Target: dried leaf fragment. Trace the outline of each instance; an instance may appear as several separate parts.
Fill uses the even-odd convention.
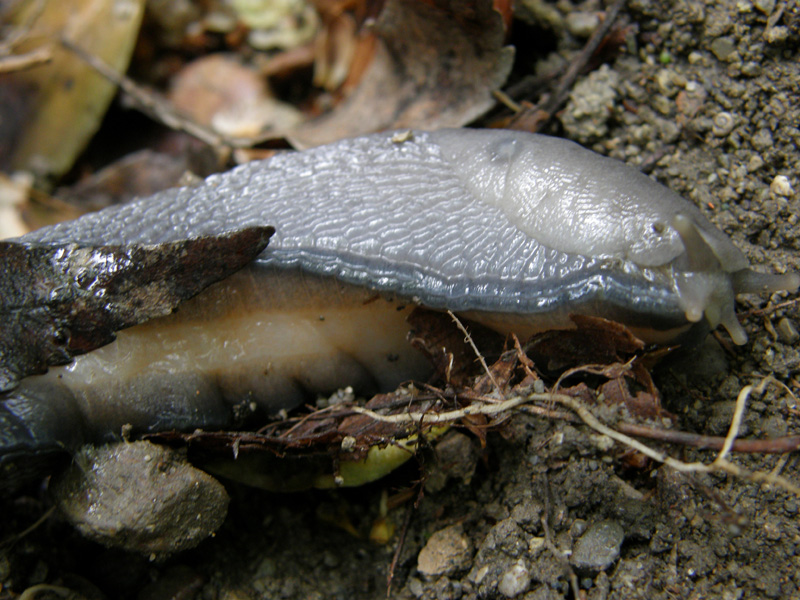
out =
[[[175,108],[200,123],[211,127],[216,131],[227,136],[243,138],[260,136],[269,130],[283,131],[297,124],[301,119],[300,113],[289,105],[279,101],[272,96],[265,81],[257,70],[244,64],[233,57],[221,54],[209,54],[188,64],[172,79],[169,97]]]
[[[48,51],[51,61],[20,72],[4,74],[0,79],[0,89],[4,89],[4,102],[0,102],[0,122],[15,123],[15,132],[4,131],[9,154],[0,156],[0,167],[13,169],[28,170],[39,176],[57,176],[66,172],[97,128],[116,90],[116,86],[59,43],[61,37],[69,39],[116,71],[124,72],[128,65],[144,11],[144,0],[44,0],[40,2],[17,2],[2,16],[17,26],[32,21],[26,40],[13,47],[16,55]]]
[[[113,341],[115,331],[170,313],[180,303],[247,264],[265,248],[274,230],[270,227],[254,227],[216,237],[211,236],[158,245],[100,246],[90,247],[74,244],[59,246],[0,241],[0,393],[14,388],[22,377],[45,372],[48,367],[68,363],[74,355],[82,354]]]
[[[505,31],[501,15],[494,9],[491,0],[388,0],[374,27],[378,40],[372,60],[355,91],[331,113],[302,125],[289,138],[297,148],[305,148],[364,133],[393,128],[411,127],[425,129],[461,126],[475,119],[493,105],[492,92],[502,86],[511,68],[514,49],[504,46]]]

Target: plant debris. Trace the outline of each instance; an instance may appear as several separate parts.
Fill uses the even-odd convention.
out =
[[[6,73],[0,73],[0,86],[3,90],[3,101],[0,105],[0,120],[4,142],[0,147],[0,169],[26,169],[43,178],[59,177],[69,170],[77,156],[95,133],[116,91],[116,85],[97,73],[82,60],[61,46],[57,36],[62,36],[79,42],[86,50],[116,71],[122,72],[127,68],[139,30],[145,4],[144,0],[129,0],[124,8],[103,0],[27,1],[14,0],[0,9],[0,22],[15,24],[23,28],[24,34],[14,41],[12,57],[30,59],[17,70],[10,71],[6,60]],[[47,53],[47,61],[31,62],[31,56]]]
[[[255,227],[228,234],[155,245],[85,246],[74,244],[59,246],[0,241],[0,260],[5,267],[0,274],[0,314],[3,324],[0,330],[0,393],[13,389],[22,377],[47,371],[47,367],[69,363],[73,356],[85,353],[113,341],[115,331],[170,313],[180,302],[193,296],[209,285],[238,270],[258,255],[266,246],[274,230],[270,227]]]
[[[386,129],[410,127],[425,129],[461,126],[475,119],[494,105],[492,93],[504,83],[511,69],[513,49],[504,45],[505,31],[501,15],[494,9],[491,1],[437,0],[432,2],[388,0],[373,27],[377,40],[372,58],[357,87],[350,96],[330,113],[301,125],[287,136],[296,148],[305,148],[364,133]]]

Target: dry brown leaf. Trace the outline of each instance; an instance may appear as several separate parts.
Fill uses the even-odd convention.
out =
[[[62,187],[55,193],[56,197],[78,208],[81,212],[99,210],[108,206],[129,201],[137,196],[143,197],[180,184],[182,176],[191,169],[188,153],[170,154],[144,149],[127,155],[69,187]]]
[[[259,136],[269,130],[284,130],[297,124],[301,118],[300,113],[289,105],[277,100],[272,96],[262,75],[255,69],[244,64],[234,56],[217,53],[204,56],[183,67],[172,81],[168,97],[175,108],[199,123],[211,127],[221,134],[237,138],[247,138]]]
[[[568,367],[586,364],[611,364],[617,362],[625,362],[626,357],[644,349],[644,343],[622,324],[602,318],[579,315],[570,315],[571,320],[575,323],[577,329],[571,330],[545,332],[534,337],[527,345],[528,354],[538,367],[550,371],[559,371]]]
[[[494,104],[492,93],[503,84],[512,66],[513,48],[503,46],[505,33],[502,16],[493,8],[491,0],[389,0],[374,26],[378,39],[372,60],[355,91],[332,112],[299,126],[288,138],[296,148],[306,148],[364,133],[394,128],[411,127],[425,129],[462,126],[478,117]]]
[[[648,392],[638,391],[635,394],[631,392],[625,377],[619,377],[605,383],[599,388],[599,392],[603,395],[607,403],[612,405],[619,404],[624,404],[631,415],[643,418],[654,418],[662,416],[663,412],[661,408],[660,399],[656,396]]]
[[[411,314],[408,319],[414,333],[409,342],[430,360],[434,367],[436,380],[442,380],[455,385],[466,385],[470,378],[475,358],[474,353],[464,339],[463,335],[455,326],[452,320],[446,314],[423,309],[418,307]]]
[[[111,2],[104,0],[51,0],[40,2],[17,2],[3,17],[16,27],[31,24],[26,39],[14,47],[15,54],[22,55],[42,48],[47,49],[52,58],[50,62],[21,72],[4,74],[0,80],[3,97],[0,122],[15,124],[15,131],[2,131],[7,153],[0,156],[0,162],[4,168],[28,170],[39,176],[61,175],[71,167],[75,158],[95,132],[116,90],[115,86],[59,43],[59,37],[68,38],[118,72],[124,72],[127,67],[139,29],[145,1]]]
[[[216,236],[208,236],[154,245],[133,244],[109,246],[50,245],[0,241],[0,261],[4,265],[0,277],[0,393],[12,390],[23,377],[46,372],[48,367],[70,363],[73,357],[112,342],[116,331],[170,313],[181,301],[192,297],[209,285],[236,271],[255,258],[266,246],[274,231],[273,227],[254,227]]]

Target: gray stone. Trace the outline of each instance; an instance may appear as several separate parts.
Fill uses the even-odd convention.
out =
[[[776,0],[753,0],[753,4],[758,10],[767,15],[770,15],[773,11],[776,4]]]
[[[518,561],[505,571],[501,577],[498,586],[498,591],[508,598],[513,598],[527,591],[531,582],[531,575],[529,569],[522,561]]]
[[[560,118],[565,129],[571,138],[584,144],[593,142],[604,137],[608,134],[608,121],[611,117],[618,94],[619,74],[604,65],[598,70],[593,72],[575,85],[566,108]]]
[[[62,514],[85,536],[107,546],[120,548],[157,558],[194,547],[220,527],[226,516],[229,499],[223,485],[207,474],[193,467],[176,451],[144,441],[132,443],[120,443],[98,447],[86,446],[78,453],[72,466],[51,483],[51,493]]]
[[[712,52],[718,60],[723,61],[727,60],[732,55],[736,48],[733,39],[726,37],[718,37],[711,43],[710,48]]]
[[[794,191],[790,181],[785,175],[776,175],[770,185],[770,191],[777,196],[785,197],[789,197],[793,195]]]
[[[566,17],[565,22],[568,31],[573,35],[580,38],[587,38],[591,36],[597,28],[600,22],[597,13],[593,12],[574,11],[569,13]]]
[[[472,555],[472,547],[469,539],[464,533],[461,525],[454,525],[435,532],[430,538],[419,554],[417,566],[419,572],[423,575],[430,578],[451,574],[469,566]]]
[[[800,339],[800,335],[794,323],[788,318],[785,317],[780,319],[776,326],[776,330],[781,341],[786,344],[792,345]]]
[[[581,572],[595,572],[602,571],[610,567],[620,557],[620,548],[624,538],[624,532],[620,524],[612,520],[606,520],[591,525],[583,535],[576,541],[571,558],[572,565]]]
[[[458,480],[467,485],[471,480],[480,457],[480,450],[476,440],[456,431],[448,431],[435,447],[436,461],[428,473],[425,484],[426,493],[437,493],[443,490],[450,480]]]

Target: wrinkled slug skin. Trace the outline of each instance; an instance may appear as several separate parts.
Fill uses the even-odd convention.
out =
[[[29,234],[24,241],[101,243],[162,242],[268,223],[277,229],[268,247],[246,274],[224,283],[204,308],[202,296],[176,315],[123,332],[118,342],[77,360],[75,364],[24,383],[30,387],[55,386],[80,408],[87,429],[114,433],[119,424],[134,420],[141,428],[225,424],[230,418],[230,407],[261,403],[270,411],[297,403],[297,388],[319,391],[364,380],[385,388],[401,379],[386,372],[419,377],[422,364],[402,350],[401,368],[386,357],[394,344],[403,345],[405,300],[435,309],[449,308],[497,329],[526,335],[539,330],[570,327],[570,313],[601,316],[625,323],[647,341],[668,342],[697,325],[724,325],[738,344],[747,339],[734,314],[734,294],[747,291],[797,289],[798,274],[764,275],[752,272],[744,255],[689,202],[635,170],[561,139],[510,131],[444,130],[401,137],[384,132],[244,165],[189,188],[174,189]],[[196,329],[229,327],[223,298],[244,296],[232,287],[247,278],[254,299],[267,287],[291,300],[269,306],[270,299],[245,301],[261,323],[284,323],[259,343],[259,353],[229,337],[221,341]],[[328,350],[306,365],[337,364],[320,381],[302,383],[295,364],[306,347],[291,361],[271,360],[271,348],[282,352],[292,343],[293,313],[301,313],[298,338],[323,339]],[[125,394],[125,377],[131,377],[134,401],[118,414],[95,405],[108,394],[102,389],[111,376],[119,394]],[[195,336],[181,346],[179,334],[162,356],[148,343],[180,317]],[[172,416],[154,419],[165,385],[172,390],[195,390],[198,401],[176,399]],[[343,303],[316,324],[340,320],[334,332],[313,330],[314,314],[329,308],[325,294],[335,294]],[[383,294],[368,321],[361,321],[361,310],[372,305],[363,294]],[[170,367],[167,363],[183,352],[196,352],[187,364]],[[357,346],[369,346],[381,359],[369,362]],[[226,351],[247,368],[229,370]],[[280,377],[265,385],[258,374],[266,371]],[[311,290],[298,305],[298,290]],[[182,376],[182,387],[166,379]],[[203,348],[220,348],[220,353],[202,353]],[[269,279],[268,287],[251,282]]]

